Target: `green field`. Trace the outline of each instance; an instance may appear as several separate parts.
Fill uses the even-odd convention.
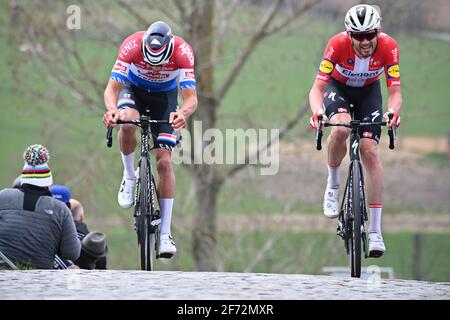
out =
[[[348,266],[348,259],[342,241],[332,231],[326,232],[310,233],[306,232],[296,233],[288,232],[284,233],[263,230],[250,232],[244,234],[240,233],[221,232],[219,236],[219,245],[220,263],[223,270],[234,272],[245,272],[319,274],[324,274],[322,267],[329,266]],[[430,233],[420,234],[421,240],[421,249],[420,262],[414,265],[415,255],[414,245],[416,234],[408,232],[398,233],[392,233],[384,232],[384,238],[387,250],[385,256],[377,259],[373,258],[363,259],[363,267],[374,265],[381,267],[389,267],[393,269],[395,277],[401,279],[420,279],[426,281],[450,281],[448,253],[450,249],[450,234]],[[122,228],[109,230],[110,238],[110,265],[120,265],[127,269],[139,269],[139,260],[135,238],[130,229],[126,230]],[[189,253],[191,236],[179,229],[176,233],[177,247],[179,251],[173,259],[157,261],[156,268],[160,270],[175,270],[194,271],[192,256]],[[264,253],[258,261],[254,259],[260,251]],[[267,242],[273,244],[268,247]],[[127,255],[122,254],[127,251]]]
[[[110,243],[110,268],[137,268],[136,258],[123,252],[136,252],[136,239],[129,220],[130,212],[121,210],[116,203],[116,193],[122,171],[117,142],[110,151],[104,144],[105,130],[100,120],[103,112],[102,97],[97,95],[98,109],[92,111],[76,98],[67,87],[56,82],[48,83],[44,75],[47,70],[42,66],[36,67],[30,55],[9,44],[7,36],[3,31],[0,35],[0,60],[5,61],[20,61],[20,73],[10,68],[1,68],[0,73],[0,87],[2,115],[0,119],[1,155],[0,187],[9,187],[22,168],[22,152],[28,144],[39,143],[48,146],[51,154],[50,166],[56,183],[67,184],[75,197],[85,204],[87,219],[94,216],[97,223],[90,228],[107,232]],[[299,28],[263,42],[254,52],[227,96],[220,106],[218,128],[258,127],[277,128],[293,115],[306,98],[310,88],[327,39],[341,28],[339,24],[320,29],[318,21],[308,30],[309,23],[298,22]],[[401,34],[396,36],[401,50],[402,91],[404,99],[401,134],[407,136],[443,137],[447,132],[450,110],[446,104],[446,86],[450,81],[449,64],[450,56],[441,53],[450,52],[450,43]],[[267,257],[251,271],[319,274],[322,265],[346,265],[342,247],[331,232],[326,234],[291,234],[277,235],[277,244]],[[239,241],[232,234],[221,234],[219,244],[223,268],[230,271],[242,271],[270,235],[269,233],[241,234]],[[448,234],[426,234],[424,238],[424,253],[422,262],[423,278],[427,280],[450,281],[448,254],[450,240]],[[232,186],[226,185],[220,195],[219,203],[220,213],[278,213],[283,204],[256,193],[250,189],[239,195],[235,194]],[[76,44],[97,81],[105,85],[118,49],[111,43],[99,43],[80,32],[76,37]],[[412,279],[412,234],[387,234],[385,238],[391,249],[386,257],[375,262],[385,266],[392,266],[399,277]],[[188,173],[181,168],[176,168],[177,182],[177,205],[174,215],[193,215],[196,203],[187,197],[193,187]],[[190,236],[178,230],[176,238],[180,254],[171,264],[160,264],[161,268],[179,270],[193,270],[193,262],[190,253]],[[237,57],[237,48],[243,45],[230,38],[217,65],[216,83],[220,84]],[[308,126],[308,120],[306,116],[288,136],[287,140],[295,142]],[[123,227],[109,227],[97,221],[113,219],[124,219]],[[318,208],[311,208],[296,202],[294,212],[315,212]],[[77,68],[73,67],[84,89],[93,92]],[[422,160],[441,163],[448,167],[447,162],[438,155]],[[35,90],[52,99],[55,103],[28,93]],[[231,254],[239,242],[252,245],[239,247],[239,254]],[[73,60],[54,62],[71,65]]]

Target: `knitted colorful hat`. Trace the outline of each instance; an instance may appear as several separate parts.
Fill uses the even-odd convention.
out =
[[[21,179],[22,184],[29,184],[42,187],[47,187],[53,184],[52,175],[49,167],[47,163],[49,160],[49,152],[44,146],[37,144],[30,146],[26,148],[23,154],[23,158],[25,162],[22,172]]]

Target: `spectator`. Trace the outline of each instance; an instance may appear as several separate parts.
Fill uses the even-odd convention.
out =
[[[87,239],[86,237],[90,232],[87,226],[84,222],[84,209],[81,203],[77,200],[72,198],[70,201],[72,215],[74,219],[79,239],[82,240],[82,253],[76,263],[80,268],[93,269],[106,269],[107,261],[106,255],[107,251],[107,246],[101,250],[96,250],[104,245],[101,243],[106,243],[106,236],[101,233],[96,233]],[[95,268],[87,268],[85,263],[83,261],[87,260],[82,258],[85,256],[84,252],[85,250],[88,256],[89,254],[96,259]],[[91,243],[95,243],[93,250],[90,250]]]
[[[71,206],[70,201],[71,197],[71,193],[69,189],[66,186],[62,185],[55,184],[50,187],[50,191],[52,194],[53,198],[54,198],[66,204],[66,205],[70,210]]]
[[[21,185],[21,175],[20,175],[13,181],[12,188],[20,189]]]
[[[53,185],[50,189],[53,195],[53,197],[63,202],[71,209],[72,215],[76,228],[78,237],[82,244],[82,248],[80,256],[78,260],[73,263],[83,269],[106,269],[107,260],[106,259],[107,250],[106,241],[106,237],[104,234],[97,232],[90,232],[87,226],[84,222],[84,208],[78,200],[71,198],[71,193],[67,186],[61,185]],[[89,233],[90,237],[86,237]],[[70,265],[70,262],[65,263]],[[103,247],[103,250],[99,250]]]
[[[53,198],[48,188],[53,183],[51,171],[48,165],[49,155],[48,151],[43,145],[31,145],[25,149],[23,156],[25,163],[22,171],[20,188],[8,188],[0,191],[0,251],[14,263],[26,268],[47,269],[52,269],[56,253],[65,259],[76,260],[80,254],[81,245],[77,238],[75,226],[69,209]]]

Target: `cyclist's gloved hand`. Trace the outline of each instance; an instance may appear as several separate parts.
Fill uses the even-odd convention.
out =
[[[171,124],[175,131],[181,130],[182,129],[186,127],[186,119],[184,114],[182,111],[179,111],[175,112],[171,112],[169,116],[169,123]]]
[[[397,127],[401,126],[400,125],[400,115],[396,112],[391,109],[389,109],[384,115],[384,117],[390,128],[393,125]],[[390,121],[389,116],[392,115],[392,119]]]
[[[313,129],[317,128],[318,126],[319,115],[323,116],[322,117],[322,127],[321,125],[322,129],[325,122],[326,122],[327,118],[325,114],[321,109],[320,111],[316,112],[310,119],[310,128]]]

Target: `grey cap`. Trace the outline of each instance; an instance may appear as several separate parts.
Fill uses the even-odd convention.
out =
[[[89,233],[83,238],[82,243],[82,250],[88,254],[94,257],[98,258],[103,257],[107,255],[108,249],[106,245],[106,235],[103,233],[94,231]]]

